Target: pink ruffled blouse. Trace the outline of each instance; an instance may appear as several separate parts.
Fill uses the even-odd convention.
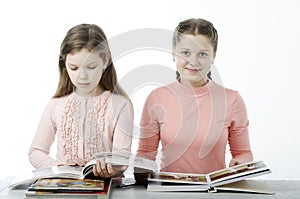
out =
[[[43,168],[66,163],[68,159],[80,158],[89,160],[93,159],[95,154],[101,152],[131,152],[133,124],[133,108],[131,102],[123,96],[115,94],[106,91],[100,95],[93,97],[83,97],[79,96],[75,93],[59,98],[53,98],[48,104],[45,109],[29,151],[29,157],[30,161],[35,168]],[[56,136],[57,142],[57,152],[56,159],[49,156],[50,149]]]

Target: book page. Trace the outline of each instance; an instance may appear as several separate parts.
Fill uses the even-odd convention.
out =
[[[262,161],[259,161],[255,162],[251,162],[243,164],[238,165],[224,169],[209,173],[209,176],[211,180],[211,184],[213,185],[213,184],[217,185],[224,184],[235,181],[247,178],[265,174],[271,172]]]
[[[106,163],[111,163],[112,165],[116,165],[120,166],[124,165],[129,166],[141,168],[153,171],[157,171],[158,169],[157,164],[155,161],[148,159],[140,157],[137,157],[136,155],[129,153],[115,153],[107,152],[103,152],[101,153],[97,153],[96,155],[96,159],[100,158],[104,158]]]
[[[138,157],[133,154],[129,153],[118,153],[106,152],[102,152],[96,154],[94,159],[87,163],[85,167],[83,168],[82,173],[83,176],[87,176],[92,173],[92,169],[98,159],[104,159],[105,163],[109,163],[113,165],[114,166],[130,166],[144,169],[152,171],[157,171],[158,169],[157,164],[155,161],[144,158]]]
[[[65,178],[71,178],[78,179],[82,178],[82,171],[83,167],[77,166],[53,166],[53,167],[42,169],[34,170],[33,173],[36,177],[41,178],[52,178],[56,177]]]
[[[150,181],[167,182],[176,183],[195,184],[208,184],[207,179],[205,174],[196,174],[182,173],[164,172],[155,172],[153,173],[152,173],[148,180]]]
[[[67,178],[78,179],[82,178],[82,167],[76,166],[55,166],[47,168],[34,170],[33,171],[18,175],[10,184],[9,186],[10,188],[14,188],[18,186],[23,186],[21,185],[27,186],[33,183],[38,179],[43,178]]]

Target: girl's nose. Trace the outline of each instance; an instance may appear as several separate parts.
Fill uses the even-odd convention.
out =
[[[83,79],[87,78],[87,74],[85,69],[84,68],[80,68],[78,77],[81,79]]]
[[[191,65],[194,67],[200,67],[199,61],[197,57],[195,56],[191,56],[188,61],[190,64]]]

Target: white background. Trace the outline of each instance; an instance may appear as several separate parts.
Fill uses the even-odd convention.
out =
[[[169,30],[173,30],[180,21],[191,17],[208,19],[213,22],[219,33],[219,46],[215,63],[222,80],[223,85],[240,92],[247,106],[250,123],[250,138],[255,159],[264,161],[272,169],[273,173],[262,178],[269,179],[300,179],[300,136],[299,107],[300,95],[298,86],[300,85],[298,61],[300,40],[299,11],[300,6],[297,0],[251,0],[247,1],[233,0],[221,1],[213,0],[186,0],[176,1],[172,0],[130,1],[99,0],[95,1],[15,1],[1,1],[0,6],[0,93],[0,122],[1,126],[0,149],[1,156],[0,176],[15,175],[21,172],[25,172],[33,169],[28,160],[27,152],[45,106],[55,92],[58,80],[58,57],[60,44],[67,31],[73,26],[82,23],[94,23],[102,27],[109,39],[117,36],[125,32],[141,28],[161,28]],[[147,64],[160,64],[170,67],[175,67],[169,53],[160,53],[145,50],[125,55],[115,63],[120,78],[136,67]],[[156,86],[150,84],[139,88],[130,95],[135,106],[135,120],[137,125],[140,117],[141,108],[148,92]],[[137,147],[135,140],[133,148]]]

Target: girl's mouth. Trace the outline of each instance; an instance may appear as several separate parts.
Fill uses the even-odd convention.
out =
[[[202,71],[200,70],[202,69],[189,68],[184,68],[190,72],[194,73]]]

